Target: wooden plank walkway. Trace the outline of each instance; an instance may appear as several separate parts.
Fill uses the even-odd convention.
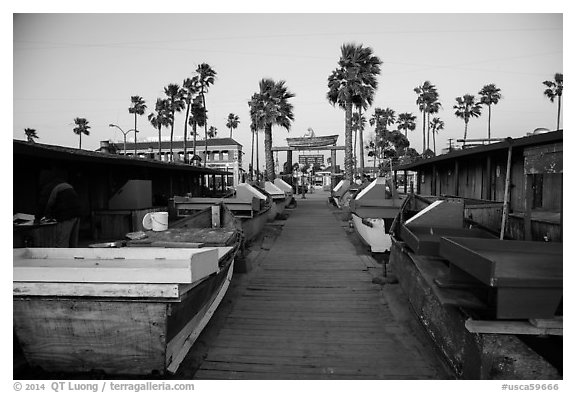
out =
[[[235,304],[194,378],[199,379],[248,379],[252,380],[293,379],[432,379],[444,377],[438,361],[420,351],[418,343],[394,317],[381,295],[379,286],[371,282],[372,277],[347,236],[344,228],[326,204],[327,195],[323,193],[324,197],[310,195],[307,200],[298,199],[298,208],[292,211],[281,234],[273,244],[266,259],[251,279],[241,297],[235,300]]]

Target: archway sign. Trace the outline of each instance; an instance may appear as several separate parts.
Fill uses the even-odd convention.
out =
[[[325,151],[327,150],[331,152],[331,175],[335,176],[336,158],[336,151],[341,150],[345,150],[345,146],[335,146],[339,135],[315,136],[312,132],[310,136],[292,138],[286,138],[288,146],[272,147],[272,152],[287,151],[287,167],[292,168],[292,151],[309,151],[313,150],[318,151]]]

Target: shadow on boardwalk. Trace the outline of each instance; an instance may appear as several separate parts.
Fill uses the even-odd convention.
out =
[[[425,334],[412,314],[398,285],[380,286],[371,282],[374,276],[382,275],[382,265],[376,264],[335,209],[327,204],[327,193],[318,191],[303,198],[297,197],[298,207],[290,211],[288,220],[270,223],[257,243],[253,244],[249,258],[253,265],[251,273],[236,276],[222,304],[175,377],[185,379],[249,379],[253,380],[298,379],[452,379],[435,353]]]

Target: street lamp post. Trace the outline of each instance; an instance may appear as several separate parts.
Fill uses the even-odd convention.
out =
[[[135,129],[131,129],[127,131],[125,131],[120,127],[118,125],[114,124],[110,123],[112,124],[109,124],[109,127],[115,127],[119,129],[122,132],[124,140],[124,155],[126,155],[126,137],[128,133],[134,131],[135,133],[140,132]],[[135,156],[136,158],[136,155]]]

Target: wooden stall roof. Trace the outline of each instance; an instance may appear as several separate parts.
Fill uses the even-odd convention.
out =
[[[452,160],[461,157],[470,156],[480,154],[485,154],[500,150],[506,150],[509,146],[508,140],[487,145],[453,151],[449,153],[407,164],[400,165],[393,169],[398,170],[417,170],[428,165]],[[511,139],[513,148],[535,145],[541,145],[563,141],[563,130],[559,130],[540,134],[527,136],[521,138]]]
[[[182,163],[171,163],[142,158],[137,159],[120,155],[99,152],[73,148],[46,144],[34,143],[18,140],[13,140],[13,156],[28,156],[37,158],[54,159],[66,161],[94,163],[145,167],[163,169],[174,171],[183,171],[207,175],[232,175],[232,172],[218,170],[207,168],[193,166]]]

